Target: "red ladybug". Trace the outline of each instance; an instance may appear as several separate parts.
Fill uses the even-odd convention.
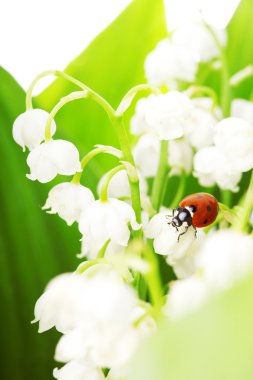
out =
[[[196,237],[197,232],[196,227],[200,228],[205,227],[209,225],[214,222],[217,216],[219,208],[218,206],[218,202],[215,197],[210,194],[206,193],[196,193],[186,197],[180,202],[179,207],[173,210],[172,216],[167,216],[172,219],[167,223],[172,225],[178,231],[178,227],[184,226],[186,230],[178,235],[178,242],[181,235],[185,234],[190,226],[194,227]]]

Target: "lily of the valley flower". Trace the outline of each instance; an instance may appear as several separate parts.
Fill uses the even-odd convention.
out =
[[[234,192],[239,191],[238,184],[241,178],[241,174],[239,170],[234,170],[231,165],[230,161],[228,161],[222,152],[215,146],[211,146],[202,149],[197,152],[194,157],[194,174],[199,180],[200,184],[207,187],[213,186],[216,182],[221,189],[228,189]]]
[[[185,226],[179,227],[179,232],[171,225],[168,224],[167,215],[171,215],[172,210],[164,210],[154,216],[145,227],[144,230],[145,236],[148,238],[154,239],[153,243],[155,252],[162,255],[167,256],[167,261],[171,266],[175,267],[178,272],[179,277],[186,277],[193,273],[195,269],[195,252],[200,240],[196,239],[194,230],[191,226],[187,232],[181,236],[178,242],[178,234],[185,232]]]
[[[241,172],[245,172],[253,168],[253,125],[243,119],[231,117],[225,119],[221,121],[216,125],[216,129],[214,138],[214,142],[216,146],[224,155],[229,162],[233,170]]]
[[[232,230],[220,230],[220,231],[209,234],[200,246],[195,260],[196,270],[192,276],[186,279],[176,281],[172,284],[165,309],[166,314],[173,318],[178,318],[194,310],[218,292],[229,289],[251,272],[253,267],[253,238],[244,234],[236,232]]]
[[[79,154],[77,148],[70,142],[63,140],[51,140],[43,143],[36,148],[32,150],[29,154],[27,158],[27,163],[30,168],[31,173],[26,176],[32,180],[37,180],[43,183],[48,182],[55,178],[57,174],[68,175],[72,175],[82,170],[81,165],[79,159]]]
[[[109,240],[121,246],[126,246],[130,237],[130,231],[128,226],[129,222],[133,230],[137,230],[141,226],[137,223],[134,211],[130,205],[120,200],[110,198],[105,202],[98,200],[92,203],[81,215],[79,223],[79,230],[83,235],[83,239],[88,251],[100,250],[107,241]]]
[[[151,95],[146,98],[140,99],[137,105],[135,114],[131,121],[131,130],[133,134],[139,134],[148,133],[158,137],[161,140],[172,140],[183,136],[184,132],[184,126],[190,116],[190,113],[193,107],[191,102],[186,95],[177,91],[171,91],[167,93],[159,95]]]
[[[18,116],[14,122],[13,127],[13,137],[16,143],[19,144],[24,151],[26,146],[30,151],[35,148],[44,140],[45,136],[45,129],[47,118],[48,120],[49,113],[41,109],[33,109],[25,112]],[[51,126],[51,136],[55,133],[56,129],[56,125],[54,121],[52,121]]]
[[[58,331],[65,333],[75,328],[80,322],[85,311],[85,300],[84,296],[87,292],[87,286],[82,276],[71,273],[66,273],[56,277],[50,281],[45,291],[37,301],[35,307],[35,318],[33,322],[39,322],[39,332],[43,332],[48,330],[55,326]]]
[[[198,23],[188,22],[178,28],[173,32],[172,39],[173,43],[191,51],[197,63],[198,62],[207,62],[214,58],[219,56],[219,50],[216,42],[211,34],[207,29],[202,23]],[[221,46],[225,46],[227,38],[225,30],[219,29],[213,29],[213,33],[214,32],[221,45]]]
[[[66,183],[61,183],[52,188],[49,193],[45,204],[42,209],[52,209],[46,212],[53,214],[57,214],[63,219],[64,219],[69,226],[73,224],[74,222],[78,222],[81,214],[95,199],[90,189],[79,184],[68,182],[64,182]]]
[[[180,80],[188,82],[193,82],[196,74],[198,65],[192,52],[187,46],[182,46],[174,44],[170,39],[164,39],[158,43],[154,50],[147,56],[145,63],[145,71],[146,77],[149,83],[155,86],[164,86],[170,87],[174,84],[176,80]]]
[[[54,369],[53,374],[54,378],[58,380],[83,380],[81,379],[90,380],[101,380],[105,379],[105,377],[101,369],[96,368],[96,366],[92,364],[88,363],[88,360],[73,360],[68,363],[61,368],[60,369],[56,368]]]

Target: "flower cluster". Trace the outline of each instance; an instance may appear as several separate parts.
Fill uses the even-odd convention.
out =
[[[75,223],[80,233],[80,249],[78,257],[82,260],[75,272],[62,274],[53,279],[35,305],[35,322],[39,322],[39,333],[55,327],[62,335],[55,350],[55,360],[63,364],[62,368],[55,368],[53,375],[58,380],[95,380],[124,378],[130,361],[144,337],[155,332],[161,318],[177,318],[194,309],[218,292],[229,288],[253,269],[253,238],[247,234],[252,222],[253,199],[252,195],[253,177],[239,208],[230,209],[231,204],[219,204],[220,212],[212,227],[205,216],[200,224],[194,223],[194,216],[206,212],[212,212],[210,205],[204,204],[205,211],[194,204],[183,208],[177,207],[196,177],[203,188],[212,187],[217,197],[225,195],[224,190],[238,191],[242,174],[253,169],[253,107],[251,102],[241,99],[230,100],[230,94],[224,94],[224,104],[218,104],[215,90],[197,83],[197,73],[200,62],[207,64],[210,71],[217,68],[213,60],[222,58],[220,49],[226,44],[226,33],[200,23],[189,23],[174,30],[171,36],[164,40],[146,57],[145,68],[148,84],[135,87],[126,94],[116,110],[97,93],[72,77],[58,71],[53,73],[79,85],[80,89],[61,99],[51,112],[32,108],[30,87],[27,97],[27,110],[14,121],[13,138],[23,149],[30,149],[26,160],[31,172],[26,176],[33,181],[49,182],[59,175],[71,176],[52,187],[42,209],[51,214],[56,214],[70,226]],[[55,117],[60,108],[72,100],[90,97],[107,112],[120,142],[120,149],[109,146],[97,145],[80,160],[78,149],[71,142],[52,138],[57,131]],[[97,186],[97,194],[82,184],[87,164],[99,154],[111,154],[118,160],[119,164],[103,175]],[[130,130],[135,142],[133,148],[128,142],[123,115],[133,101],[138,91],[148,89],[152,94],[138,100],[130,122]],[[161,281],[160,265],[170,266],[177,280],[167,287],[171,278]],[[179,183],[177,189],[170,179],[176,175]],[[163,196],[169,193],[169,201]],[[228,82],[223,88],[229,88]]]

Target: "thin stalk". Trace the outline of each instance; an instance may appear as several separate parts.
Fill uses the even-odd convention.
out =
[[[168,141],[164,140],[162,142],[161,140],[160,152],[160,156],[158,169],[157,174],[154,180],[153,188],[152,189],[151,200],[153,207],[157,212],[159,211],[162,200],[162,195],[166,180],[166,176],[168,175]]]
[[[241,232],[247,232],[248,228],[249,220],[253,207],[253,172],[252,170],[250,182],[246,193],[240,206],[240,210],[241,210],[238,216],[238,217],[233,225],[233,227],[237,230]]]
[[[100,199],[103,202],[107,202],[108,200],[108,187],[111,180],[115,174],[122,170],[126,170],[126,169],[124,165],[119,165],[108,172],[105,176],[103,182],[101,186]]]
[[[174,208],[178,206],[179,202],[182,200],[185,189],[186,181],[186,174],[183,170],[181,175],[179,186],[175,195],[175,196],[172,201],[170,205],[170,208]]]

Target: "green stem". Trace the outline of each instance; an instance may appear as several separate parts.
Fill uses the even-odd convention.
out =
[[[252,170],[250,182],[246,193],[240,206],[240,212],[238,213],[238,217],[233,225],[233,227],[237,230],[241,232],[247,232],[248,228],[249,220],[253,207],[253,172]]]
[[[168,141],[164,140],[162,142],[161,140],[160,155],[159,164],[157,174],[154,180],[153,188],[152,189],[151,200],[153,207],[157,212],[159,211],[162,200],[162,195],[165,184],[166,177],[168,174]]]
[[[120,159],[121,153],[122,152],[117,149],[109,146],[99,146],[101,147],[97,147],[88,153],[82,158],[81,162],[82,172],[79,172],[74,175],[71,182],[76,184],[80,183],[80,180],[83,173],[84,169],[90,160],[99,154],[103,153],[110,154]]]
[[[105,176],[103,182],[101,186],[100,199],[103,202],[107,202],[108,200],[108,187],[111,180],[115,174],[122,170],[126,170],[126,169],[124,165],[119,165],[108,172]]]
[[[186,181],[186,174],[183,170],[181,176],[179,186],[175,195],[175,196],[172,201],[169,207],[172,208],[173,208],[177,207],[180,201],[182,200],[185,189]]]
[[[144,250],[144,254],[150,265],[150,269],[148,273],[145,274],[145,278],[147,282],[149,289],[150,295],[154,308],[156,311],[157,316],[159,316],[161,309],[163,305],[163,293],[161,280],[159,266],[156,254],[154,253],[151,240],[149,240],[145,246]]]
[[[213,107],[212,105],[213,110],[217,107],[218,103],[218,100],[216,92],[211,88],[206,86],[199,85],[198,85],[191,86],[187,91],[190,97],[198,96],[206,94],[207,95],[211,98],[213,102]]]
[[[230,116],[231,100],[230,78],[229,75],[228,62],[225,50],[215,33],[212,29],[208,24],[206,24],[206,28],[208,29],[214,40],[218,48],[220,53],[221,65],[221,107],[223,112],[223,116],[226,117]]]
[[[46,122],[45,129],[45,140],[48,141],[51,139],[51,124],[54,118],[60,109],[65,105],[70,102],[78,99],[87,98],[88,94],[89,93],[85,90],[86,91],[81,91],[73,92],[66,96],[61,99],[55,106],[50,113]]]

